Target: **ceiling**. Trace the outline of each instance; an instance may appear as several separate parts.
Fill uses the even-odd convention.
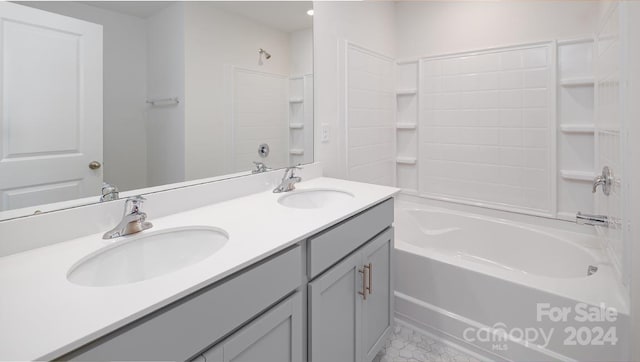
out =
[[[245,17],[262,24],[285,32],[290,32],[312,27],[312,16],[306,15],[307,11],[313,8],[313,2],[309,1],[211,1],[210,4],[228,12]],[[176,2],[174,1],[80,1],[85,4],[105,9],[142,18],[147,18],[166,7]]]
[[[166,7],[174,3],[174,1],[79,1],[82,3],[104,9],[142,18],[147,18]]]
[[[313,2],[309,1],[215,1],[210,3],[226,11],[249,18],[264,25],[286,32],[290,32],[312,27],[312,16],[305,14],[308,10],[313,9]]]

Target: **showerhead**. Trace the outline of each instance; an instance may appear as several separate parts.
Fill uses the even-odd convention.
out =
[[[265,56],[265,59],[269,59],[271,58],[271,54],[264,50],[265,49],[260,48],[259,50],[259,54]]]

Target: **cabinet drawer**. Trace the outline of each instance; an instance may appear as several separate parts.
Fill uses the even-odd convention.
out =
[[[91,360],[186,360],[240,326],[301,285],[302,281],[302,261],[301,248],[297,246],[253,267],[194,294],[96,341],[69,355],[63,357],[64,359]]]
[[[307,273],[310,279],[312,279],[366,242],[392,224],[394,218],[393,199],[389,199],[335,226],[330,229],[310,238],[308,242],[308,261]]]

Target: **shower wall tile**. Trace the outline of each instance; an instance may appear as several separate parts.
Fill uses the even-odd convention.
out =
[[[516,48],[518,47],[446,57],[421,59],[420,63],[421,71],[420,87],[419,192],[423,195],[484,204],[494,207],[514,209],[551,215],[553,211],[553,181],[555,169],[551,156],[553,135],[555,131],[554,89],[555,77],[552,44]]]
[[[263,73],[241,68],[233,68],[234,91],[232,104],[233,114],[232,130],[230,134],[232,143],[231,166],[234,172],[244,171],[255,159],[256,147],[261,143],[268,143],[270,147],[270,154],[265,162],[271,167],[276,168],[286,167],[288,163],[289,136],[288,131],[288,97],[287,88],[288,78],[277,74]]]
[[[389,185],[393,185],[395,177],[395,85],[394,64],[393,60],[364,48],[349,44],[347,49],[346,86],[347,98],[346,102],[347,124],[347,173],[350,180]]]

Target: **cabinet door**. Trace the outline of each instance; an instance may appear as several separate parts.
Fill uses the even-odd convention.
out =
[[[361,350],[360,337],[362,297],[359,293],[363,287],[362,273],[358,270],[362,267],[362,254],[356,252],[329,270],[309,284],[309,348],[308,353],[311,362],[361,362]]]
[[[393,228],[389,228],[362,248],[363,264],[366,270],[368,293],[362,307],[362,339],[363,357],[366,362],[371,361],[382,347],[391,332],[391,326],[393,318],[393,289],[391,276],[393,251]]]
[[[302,300],[301,293],[299,292],[270,310],[260,317],[213,348],[203,354],[206,362],[302,362]]]

